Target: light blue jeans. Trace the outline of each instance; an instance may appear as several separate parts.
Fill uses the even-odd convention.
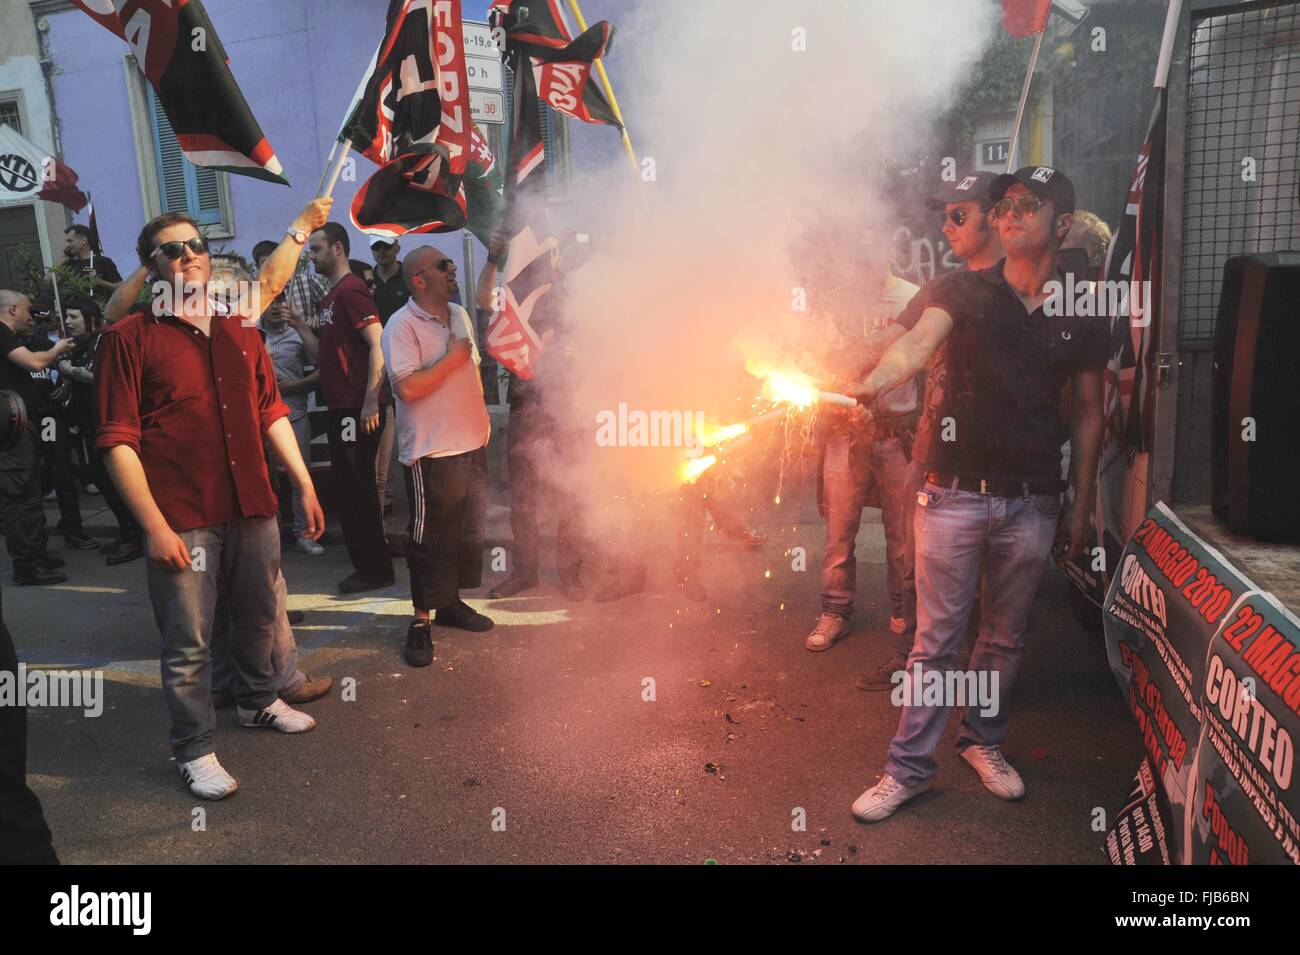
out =
[[[967,704],[957,744],[959,751],[971,745],[1001,745],[1006,735],[1009,696],[1021,662],[1025,627],[1055,535],[1060,505],[1060,494],[1023,495],[1015,498],[989,496],[926,483],[918,496],[914,518],[917,631],[905,672],[913,700],[921,699],[921,688],[915,684],[915,667],[944,674],[956,668],[962,635],[967,627],[984,558],[980,630],[969,664],[971,671],[997,673],[997,713],[983,716],[979,702]],[[898,729],[890,746],[885,771],[909,787],[937,774],[934,755],[950,714],[948,705],[903,705]]]

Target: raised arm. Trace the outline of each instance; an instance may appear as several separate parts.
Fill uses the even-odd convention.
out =
[[[259,272],[258,297],[250,310],[253,314],[246,316],[249,320],[256,320],[264,310],[281,292],[295,273],[303,247],[292,235],[286,234],[276,250],[267,258]],[[333,204],[333,197],[318,197],[311,200],[289,227],[288,232],[302,232],[308,235],[325,224]]]
[[[910,380],[924,368],[952,330],[953,322],[948,312],[936,306],[929,306],[924,312],[914,328],[897,339],[888,349],[875,367],[859,384],[848,389],[846,393],[858,399],[860,403],[867,404]]]

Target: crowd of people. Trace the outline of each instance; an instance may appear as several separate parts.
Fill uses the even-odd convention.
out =
[[[280,238],[253,247],[253,297],[221,295],[202,229],[188,216],[168,212],[148,222],[136,243],[141,266],[124,279],[103,255],[90,260],[77,227],[68,232],[68,259],[93,273],[97,295],[63,302],[62,337],[41,341],[26,296],[0,290],[0,388],[14,390],[35,413],[22,441],[0,458],[0,507],[17,583],[46,585],[67,579],[47,548],[40,461],[49,458],[62,514],[56,530],[70,547],[95,547],[76,515],[75,476],[102,493],[119,524],[109,563],[145,558],[149,594],[162,638],[162,685],[171,718],[170,742],[181,774],[196,796],[218,800],[238,788],[215,756],[215,706],[234,703],[240,724],[300,734],[316,724],[298,705],[320,697],[331,685],[299,670],[280,552],[282,511],[289,511],[292,545],[308,557],[321,555],[324,514],[311,473],[313,395],[328,415],[329,491],[353,571],[337,585],[343,595],[392,587],[395,555],[383,522],[391,500],[389,460],[399,460],[410,506],[404,547],[413,608],[404,655],[411,667],[430,665],[433,625],[485,632],[494,624],[460,595],[481,585],[486,528],[488,418],[475,318],[462,304],[455,262],[424,245],[401,258],[397,240],[372,238],[373,268],[352,259],[349,231],[329,218],[331,199],[314,199]],[[919,288],[891,273],[887,254],[863,254],[833,288],[813,289],[813,306],[836,330],[819,365],[823,388],[855,396],[859,406],[818,413],[819,506],[826,525],[820,616],[804,641],[808,651],[827,652],[851,630],[858,576],[855,548],[865,506],[879,506],[885,535],[889,623],[878,665],[857,680],[862,689],[881,690],[957,667],[967,629],[975,633],[967,667],[997,672],[1004,701],[1016,677],[1028,615],[1051,547],[1077,554],[1088,534],[1086,505],[1061,507],[1067,486],[1082,503],[1092,499],[1101,439],[1101,381],[1108,348],[1106,322],[1044,313],[1048,283],[1065,268],[1093,278],[1107,240],[1104,223],[1075,208],[1074,187],[1060,169],[1029,167],[1014,174],[960,176],[930,200],[960,267]],[[581,569],[586,543],[579,503],[544,477],[546,457],[582,436],[545,401],[574,371],[562,357],[549,363],[541,382],[512,377],[509,386],[512,567],[487,597],[511,597],[539,586],[539,511],[558,515],[556,566],[564,598],[586,599]],[[880,821],[930,785],[948,706],[904,705],[882,778],[853,804],[863,821]],[[686,596],[702,600],[698,551],[707,515],[726,536],[756,548],[766,539],[728,505],[733,474],[720,467],[682,493],[683,518],[675,574]],[[991,792],[1008,800],[1023,796],[1023,783],[999,750],[1008,724],[1005,704],[993,716],[968,706],[957,746]],[[470,307],[490,310],[506,241],[496,234]],[[642,562],[596,593],[596,600],[618,599],[645,587]],[[557,293],[535,323],[561,329],[563,298]],[[139,307],[142,291],[160,281],[180,292]],[[284,473],[293,501],[281,502],[272,461]]]

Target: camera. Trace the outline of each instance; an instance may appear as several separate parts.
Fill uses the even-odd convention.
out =
[[[14,390],[0,390],[0,452],[11,450],[19,443],[27,428],[27,409],[21,397]]]

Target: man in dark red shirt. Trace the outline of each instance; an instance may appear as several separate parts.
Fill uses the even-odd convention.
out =
[[[235,693],[240,724],[295,733],[312,729],[315,720],[277,698],[271,654],[278,617],[275,584],[280,572],[278,503],[270,482],[263,443],[264,438],[291,477],[315,538],[323,532],[323,516],[255,322],[265,305],[274,300],[291,276],[308,233],[326,220],[332,199],[315,199],[295,220],[288,235],[264,265],[259,282],[232,312],[208,289],[212,271],[206,243],[190,217],[169,212],[150,221],[141,232],[136,247],[143,265],[114,295],[132,302],[149,276],[155,296],[151,311],[133,313],[104,332],[97,354],[96,396],[100,417],[96,446],[104,450],[108,472],[145,533],[149,592],[163,640],[161,659],[162,683],[172,722],[170,739],[177,763],[192,792],[203,799],[221,799],[238,787],[215,756],[210,643],[218,594],[226,596],[230,611],[229,644],[239,678]]]
[[[387,587],[394,583],[394,570],[386,539],[376,477],[376,459],[382,439],[381,406],[388,400],[380,341],[381,325],[376,304],[364,281],[354,274],[349,263],[350,238],[340,224],[329,221],[310,235],[309,250],[315,270],[330,283],[330,290],[320,304],[319,351],[320,384],[328,407],[331,474],[340,524],[355,572],[339,583],[341,593],[354,593]]]

